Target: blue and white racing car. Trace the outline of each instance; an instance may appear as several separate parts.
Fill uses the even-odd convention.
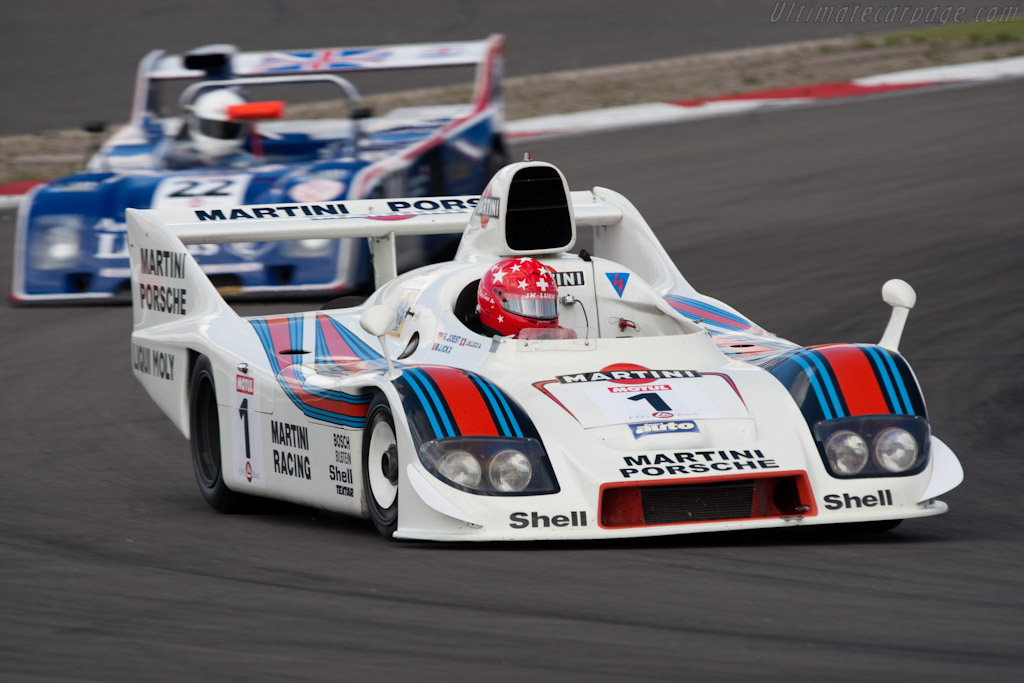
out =
[[[480,41],[267,52],[240,52],[230,45],[211,45],[177,56],[154,50],[139,65],[131,118],[87,163],[85,171],[40,186],[27,197],[19,211],[10,299],[15,302],[98,300],[128,296],[130,276],[125,228],[125,208],[199,208],[210,220],[231,219],[231,210],[241,205],[316,202],[325,216],[343,210],[342,199],[478,194],[495,171],[507,162],[500,91],[504,36],[494,35]],[[222,293],[296,293],[327,290],[352,291],[367,283],[371,273],[367,240],[308,239],[291,241],[192,245],[189,252]],[[467,104],[403,107],[374,118],[345,73],[431,67],[476,68],[472,100]],[[323,99],[337,107],[337,118],[289,119],[279,95],[287,91],[289,102],[299,89],[298,100]],[[429,260],[455,243],[435,236],[402,247],[406,265]],[[177,109],[169,115],[163,111],[166,90],[176,88]]]

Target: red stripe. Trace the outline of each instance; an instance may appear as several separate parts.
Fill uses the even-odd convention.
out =
[[[329,317],[322,314],[318,315],[318,322],[326,344],[329,356],[329,360],[335,363],[340,364],[352,361],[362,361],[359,357],[330,321]]]
[[[672,102],[672,104],[689,107],[694,107],[710,102],[773,99],[799,99],[803,98],[822,99],[830,99],[911,89],[935,85],[935,82],[924,82],[897,84],[861,85],[849,82],[832,82],[812,85],[782,88],[699,99]]]
[[[26,193],[33,187],[49,182],[49,180],[30,180],[28,181],[22,181],[5,184],[0,184],[0,196],[15,195],[21,195]]]
[[[280,356],[282,351],[292,350],[292,345],[290,333],[290,320],[287,318],[267,318],[266,321],[272,344],[274,353]],[[283,367],[289,363],[284,362],[284,359],[279,357],[278,360]]]
[[[457,424],[459,432],[465,436],[498,436],[499,432],[484,400],[476,386],[465,373],[451,368],[435,367],[423,367],[424,371],[433,379],[440,389]]]
[[[867,356],[859,348],[839,345],[815,348],[827,359],[835,375],[848,408],[850,416],[888,414],[890,412]]]

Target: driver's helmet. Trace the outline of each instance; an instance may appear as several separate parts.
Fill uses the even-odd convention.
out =
[[[229,107],[245,104],[245,100],[236,91],[224,88],[202,92],[192,104],[189,131],[190,136],[198,152],[203,155],[214,159],[231,155],[241,148],[248,133],[248,123],[230,120]]]
[[[532,258],[509,258],[492,265],[480,282],[477,294],[480,321],[485,326],[502,335],[518,335],[521,329],[535,327],[554,327],[558,325],[557,300],[557,288],[551,268]]]

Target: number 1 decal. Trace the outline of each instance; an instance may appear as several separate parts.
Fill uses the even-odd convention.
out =
[[[239,409],[240,418],[243,422],[243,429],[245,449],[245,456],[247,460],[251,460],[251,453],[249,427],[248,408],[248,398],[244,398],[241,402]]]
[[[235,407],[238,418],[230,421],[231,431],[231,448],[235,474],[239,481],[255,487],[264,488],[266,484],[263,468],[263,438],[261,434],[262,416],[259,410],[260,402],[251,378],[240,375],[236,377]]]
[[[654,392],[644,392],[627,397],[629,401],[637,401],[644,400],[648,401],[654,411],[662,411],[669,412],[671,409],[661,396]]]

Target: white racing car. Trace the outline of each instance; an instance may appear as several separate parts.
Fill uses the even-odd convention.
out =
[[[936,498],[961,483],[963,471],[953,451],[932,435],[918,382],[897,349],[914,291],[901,280],[886,282],[882,296],[894,309],[880,343],[801,347],[766,332],[727,305],[696,292],[680,274],[645,221],[626,198],[605,188],[571,192],[560,170],[547,163],[526,161],[499,170],[482,196],[387,199],[237,208],[216,221],[192,209],[128,210],[134,326],[130,356],[136,377],[191,443],[194,469],[204,499],[217,510],[234,511],[262,496],[368,518],[385,537],[453,541],[614,538],[843,523],[882,531],[905,519],[940,514],[948,507]],[[371,240],[377,290],[357,307],[242,318],[229,307],[190,255],[186,244],[333,238],[363,236]],[[460,232],[463,238],[456,259],[396,276],[395,236]],[[594,254],[574,249],[578,232],[591,229]]]

